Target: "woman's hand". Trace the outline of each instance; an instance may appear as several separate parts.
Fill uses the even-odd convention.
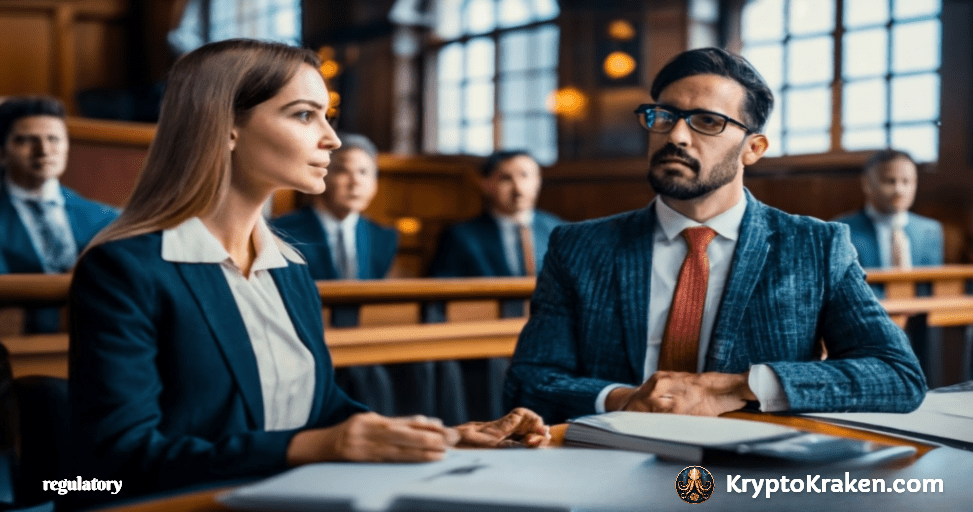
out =
[[[506,415],[496,420],[488,422],[470,422],[456,427],[461,437],[458,446],[467,447],[481,447],[485,448],[518,446],[537,447],[549,445],[551,438],[549,429],[538,414],[526,408],[516,408]]]
[[[287,462],[292,466],[311,462],[332,461],[389,462],[414,462],[442,460],[447,449],[459,442],[460,436],[456,430],[444,427],[440,420],[421,416],[390,418],[370,412],[354,415],[340,424],[327,428],[302,431],[293,437],[287,451]]]

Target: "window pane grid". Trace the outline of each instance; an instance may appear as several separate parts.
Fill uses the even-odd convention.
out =
[[[875,149],[889,145],[905,144],[922,159],[935,159],[938,141],[940,49],[941,45],[940,0],[846,0],[829,2],[810,0],[749,0],[744,7],[741,23],[744,54],[760,71],[775,94],[777,110],[765,129],[768,135],[780,136],[778,155],[850,149]],[[840,109],[832,109],[833,88],[837,88]],[[836,141],[831,141],[832,125],[836,126]],[[837,67],[832,59],[841,54],[842,61]],[[837,6],[843,6],[843,16],[837,16]],[[843,30],[833,30],[840,21]],[[776,20],[778,27],[767,27]],[[772,143],[770,154],[776,154]]]
[[[556,126],[553,115],[545,109],[546,96],[557,86],[558,27],[549,21],[558,14],[557,3],[549,0],[465,0],[460,4],[461,32],[453,31],[453,39],[429,47],[438,63],[437,97],[439,117],[436,121],[439,138],[437,150],[444,153],[461,153],[484,154],[503,147],[529,147],[543,164],[556,160],[556,138],[551,134]],[[451,88],[461,89],[462,93],[450,92]],[[445,134],[449,130],[460,131],[456,134]],[[437,34],[442,34],[451,27],[445,27]],[[444,3],[456,6],[456,1]]]

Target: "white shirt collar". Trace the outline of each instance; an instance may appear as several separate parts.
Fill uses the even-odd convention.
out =
[[[503,214],[491,209],[490,214],[500,223],[501,227],[508,228],[518,227],[522,224],[513,216]],[[533,225],[534,215],[534,210],[532,209],[524,214],[526,221],[526,225],[531,226]]]
[[[908,222],[908,211],[903,211],[892,214],[887,214],[880,212],[870,204],[866,204],[865,209],[865,213],[871,220],[877,224],[882,224],[887,225],[893,228],[903,228]]]
[[[230,260],[230,255],[213,234],[209,231],[198,217],[193,217],[175,227],[162,231],[162,258],[166,261],[184,263],[221,263]],[[297,263],[304,263],[303,258],[292,248],[273,235],[262,217],[257,223],[254,233],[254,242],[257,255],[250,271],[287,267],[287,260]],[[275,243],[265,243],[269,240]]]
[[[357,223],[360,217],[360,214],[356,212],[350,212],[345,218],[340,220],[336,217],[328,210],[324,208],[314,208],[314,210],[323,224],[327,229],[336,231],[340,228],[346,231],[351,230]]]
[[[63,207],[65,200],[58,178],[50,178],[45,181],[39,190],[33,191],[21,187],[13,182],[8,175],[5,178],[7,188],[11,196],[22,201],[33,200],[39,200],[45,202],[53,202]]]
[[[687,228],[704,225],[713,229],[719,235],[731,240],[738,240],[740,228],[747,204],[746,196],[742,195],[740,200],[731,208],[702,224],[686,217],[668,206],[658,197],[654,200],[657,220],[666,238],[671,241],[678,236]]]

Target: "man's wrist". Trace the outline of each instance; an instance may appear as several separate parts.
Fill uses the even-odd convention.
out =
[[[624,387],[619,387],[612,390],[605,399],[605,411],[608,412],[621,410],[627,402],[629,398],[636,388]]]

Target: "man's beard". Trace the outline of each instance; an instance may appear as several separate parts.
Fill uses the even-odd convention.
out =
[[[701,163],[692,157],[681,147],[668,142],[665,146],[652,155],[648,175],[648,181],[657,194],[679,200],[689,200],[703,196],[733,181],[736,175],[738,161],[743,149],[743,144],[739,145],[735,151],[731,149],[725,154],[723,159],[714,166],[705,180],[700,179]],[[664,159],[670,157],[675,157],[685,162],[695,174],[695,178],[688,183],[679,183],[676,178],[668,176],[664,171],[661,175],[657,175],[651,170]]]

